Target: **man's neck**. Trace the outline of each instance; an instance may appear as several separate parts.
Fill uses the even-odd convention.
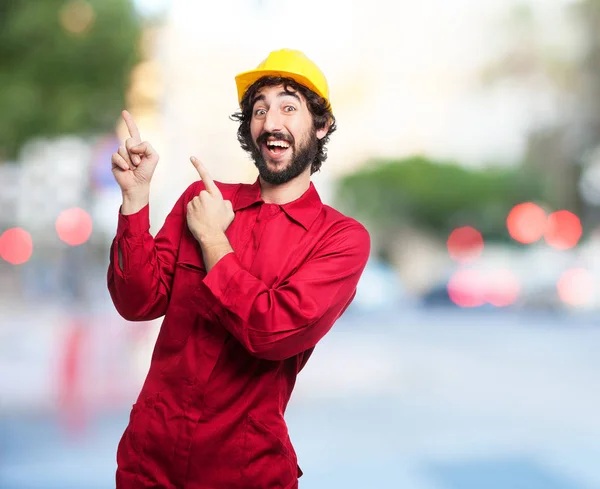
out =
[[[259,179],[261,190],[261,197],[265,203],[272,203],[282,205],[298,199],[310,188],[310,173],[306,172],[291,180],[283,184],[277,185],[273,185],[266,182],[259,177]]]

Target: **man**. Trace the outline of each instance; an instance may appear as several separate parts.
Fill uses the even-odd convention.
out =
[[[273,52],[256,69],[235,77],[241,111],[232,116],[239,121],[238,138],[243,148],[251,154],[260,174],[254,184],[229,184],[214,182],[198,159],[191,159],[201,178],[182,194],[154,239],[149,232],[149,185],[159,157],[148,142],[142,142],[137,127],[128,112],[122,113],[131,136],[112,158],[113,172],[123,194],[117,232],[111,250],[108,285],[116,309],[126,320],[141,321],[165,316],[156,343],[149,371],[117,450],[117,488],[254,489],[296,488],[301,471],[283,418],[297,376],[319,341],[351,303],[369,254],[370,238],[363,225],[322,204],[309,176],[325,161],[325,144],[335,128],[326,79],[318,68],[300,52],[286,49]]]

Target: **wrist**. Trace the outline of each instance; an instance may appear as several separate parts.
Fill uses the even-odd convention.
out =
[[[138,212],[147,205],[149,204],[149,190],[145,190],[139,191],[135,192],[123,192],[122,196],[123,200],[121,208],[121,214],[126,215],[134,214]]]
[[[196,238],[200,245],[203,249],[207,249],[230,244],[224,232],[219,230],[214,231],[199,233]]]
[[[224,232],[203,235],[198,241],[199,241],[205,266],[208,273],[224,256],[234,251],[233,250]]]

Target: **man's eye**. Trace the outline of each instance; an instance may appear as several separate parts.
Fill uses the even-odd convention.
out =
[[[255,115],[263,115],[267,112],[266,111],[265,109],[258,109],[256,110],[255,111]]]
[[[289,105],[285,107],[284,110],[288,112],[294,111],[297,109],[293,106],[289,106]]]

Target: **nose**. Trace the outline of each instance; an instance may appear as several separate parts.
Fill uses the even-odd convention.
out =
[[[264,127],[264,131],[272,133],[277,132],[283,132],[283,126],[281,116],[278,110],[272,108],[268,110],[268,111],[265,117]]]

